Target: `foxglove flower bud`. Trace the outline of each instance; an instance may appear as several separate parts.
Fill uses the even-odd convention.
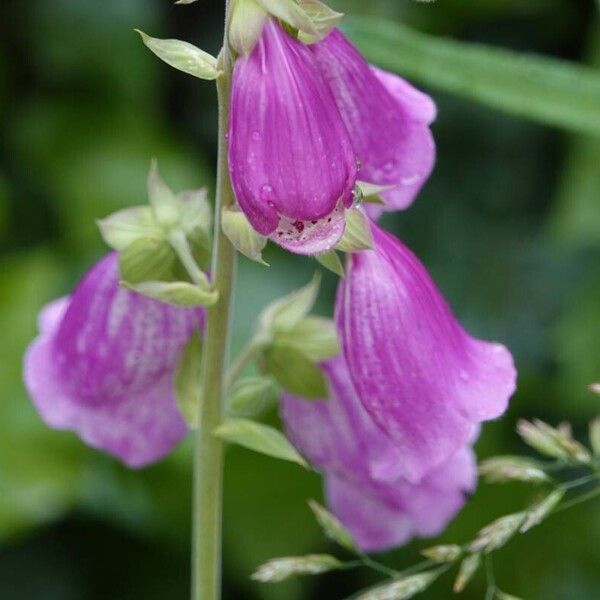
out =
[[[173,374],[180,352],[195,328],[203,324],[203,312],[199,309],[181,309],[152,300],[119,286],[118,254],[112,252],[95,265],[82,280],[71,297],[59,299],[45,307],[40,314],[40,334],[27,350],[23,374],[28,390],[43,420],[52,428],[74,430],[88,444],[117,456],[131,467],[140,467],[155,461],[167,453],[185,436],[187,428],[176,407],[174,396]]]
[[[392,188],[382,193],[388,210],[406,209],[412,202],[431,172],[435,161],[435,148],[429,125],[436,117],[436,107],[431,99],[397,76],[370,66],[339,30],[334,30],[322,41],[310,46],[329,85],[351,138],[354,150],[360,164],[359,180]],[[369,206],[371,216],[380,211],[381,207]]]
[[[228,150],[231,179],[238,203],[255,229],[287,249],[302,254],[313,254],[329,250],[342,236],[344,228],[344,207],[350,206],[357,172],[356,162],[349,137],[331,93],[319,70],[316,60],[309,48],[286,33],[279,24],[270,20],[265,25],[260,40],[249,55],[239,57],[234,68],[228,141]]]
[[[285,394],[282,403],[282,414],[288,436],[297,449],[325,474],[325,488],[328,505],[349,531],[363,551],[378,551],[403,544],[413,537],[427,537],[439,534],[463,505],[467,494],[474,489],[476,482],[476,467],[473,453],[469,445],[465,445],[415,484],[402,477],[404,458],[400,447],[377,426],[363,406],[354,389],[348,369],[342,356],[324,363],[323,367],[329,381],[330,397],[327,401],[310,401]]]
[[[510,397],[515,390],[516,374],[510,352],[502,344],[484,342],[471,337],[463,330],[423,266],[399,240],[372,224],[374,249],[351,255],[346,278],[339,287],[336,303],[336,320],[344,354],[358,395],[372,418],[397,442],[403,457],[403,475],[411,481],[417,481],[437,467],[466,443],[476,423],[497,417],[505,411]]]

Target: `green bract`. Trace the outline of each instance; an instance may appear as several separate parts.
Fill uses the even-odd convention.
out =
[[[152,52],[162,60],[174,68],[201,79],[208,80],[214,80],[218,78],[221,73],[217,67],[217,59],[211,55],[191,44],[184,41],[172,39],[160,39],[151,37],[140,30],[135,29],[141,36],[144,43]]]
[[[266,266],[269,266],[262,258],[262,252],[267,242],[267,238],[257,233],[250,224],[244,213],[227,207],[223,209],[221,224],[223,231],[237,251],[241,253],[251,260],[258,262]]]

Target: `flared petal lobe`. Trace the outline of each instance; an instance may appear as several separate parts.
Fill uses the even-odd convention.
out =
[[[374,250],[352,254],[347,276],[340,285],[336,302],[336,319],[344,354],[359,398],[374,420],[395,440],[403,456],[404,477],[417,482],[467,442],[477,423],[497,417],[505,411],[516,384],[516,373],[510,352],[501,344],[484,342],[470,337],[458,323],[443,297],[418,259],[398,240],[373,224]]]
[[[239,57],[234,66],[228,141],[228,150],[231,179],[238,203],[256,230],[294,252],[309,254],[330,249],[343,234],[343,206],[351,204],[356,175],[356,161],[349,137],[330,91],[320,72],[315,59],[308,47],[290,36],[275,22],[269,21],[265,26],[260,40],[250,55]]]
[[[356,394],[343,358],[339,357],[325,363],[324,369],[328,379],[331,396],[327,401],[309,401],[287,395],[282,399],[282,414],[288,436],[294,445],[319,469],[325,473],[325,494],[330,508],[348,529],[362,549],[366,551],[382,550],[403,544],[415,536],[426,537],[439,534],[464,504],[466,496],[476,486],[476,467],[473,453],[469,444],[460,449],[440,466],[414,484],[403,478],[403,457],[399,446],[381,429],[376,425]]]
[[[363,181],[392,188],[383,193],[387,210],[399,210],[408,208],[431,173],[435,160],[435,147],[429,126],[436,116],[436,107],[431,99],[397,76],[370,66],[339,30],[335,30],[322,41],[310,46],[333,93],[338,107],[351,138],[354,150],[359,160],[360,168],[358,178]],[[370,206],[369,211],[373,217],[382,208]]]
[[[194,329],[203,326],[203,312],[198,309],[180,309],[144,297],[120,286],[117,253],[111,253],[94,266],[83,279],[72,296],[49,304],[40,314],[40,334],[28,349],[25,359],[25,381],[31,396],[44,421],[51,427],[74,430],[90,445],[116,455],[131,467],[139,467],[155,461],[170,451],[186,434],[187,429],[176,407],[174,397],[173,374],[180,352]]]

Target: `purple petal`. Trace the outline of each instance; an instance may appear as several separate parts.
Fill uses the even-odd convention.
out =
[[[387,485],[366,485],[347,478],[330,475],[326,477],[326,497],[331,510],[341,521],[363,551],[381,551],[404,544],[414,537],[431,537],[439,535],[464,505],[468,494],[472,492],[476,484],[476,463],[471,448],[463,448],[440,468],[429,475],[418,484],[410,484],[403,480]]]
[[[362,405],[356,394],[344,360],[339,357],[322,365],[329,382],[332,397],[326,401],[309,401],[286,394],[281,399],[281,409],[288,437],[297,448],[318,468],[343,475],[353,473],[354,477],[365,482],[373,480],[394,481],[402,471],[402,457],[397,446],[374,422]]]
[[[432,100],[395,75],[372,68],[349,42],[340,31],[334,30],[326,39],[310,47],[317,59],[332,91],[351,138],[355,152],[360,162],[359,179],[378,185],[395,186],[383,195],[389,210],[404,210],[411,204],[431,172],[435,161],[435,147],[429,126],[435,115],[435,106]],[[379,211],[377,207],[370,207],[370,211]]]
[[[328,475],[325,481],[325,493],[328,505],[333,513],[342,523],[351,535],[356,544],[365,552],[375,552],[403,545],[409,541],[413,535],[412,523],[408,514],[391,506],[379,498],[367,488],[340,477]]]
[[[282,220],[291,223],[326,219],[335,211],[340,201],[350,202],[356,178],[356,161],[348,135],[327,85],[321,75],[314,57],[308,47],[289,36],[276,22],[268,22],[259,42],[249,56],[237,58],[234,69],[229,130],[229,161],[232,183],[239,204],[256,230],[263,235],[272,235]],[[320,233],[318,237],[330,248],[334,235]],[[291,246],[296,252],[298,244],[297,240]]]
[[[287,250],[298,254],[309,255],[317,254],[333,248],[343,235],[345,228],[344,206],[341,201],[334,211],[329,215],[320,219],[314,219],[309,221],[293,220],[286,217],[282,217],[275,232],[271,235],[271,239]]]
[[[289,439],[312,464],[326,474],[326,494],[330,507],[351,532],[363,550],[380,550],[401,544],[415,536],[429,536],[438,534],[465,503],[465,493],[472,491],[476,483],[476,466],[472,450],[467,446],[460,449],[439,467],[428,473],[416,484],[403,478],[404,458],[400,447],[382,430],[375,423],[360,401],[352,384],[350,374],[342,357],[326,362],[323,367],[328,379],[331,396],[327,401],[309,401],[286,394],[282,399],[282,415]]]
[[[186,434],[186,427],[175,405],[172,377],[180,352],[194,329],[203,325],[203,311],[195,309],[180,309],[149,299],[120,287],[116,253],[110,253],[89,271],[70,298],[53,302],[42,311],[40,317],[40,334],[30,347],[25,358],[25,380],[29,391],[43,419],[52,427],[74,430],[89,444],[118,456],[131,467],[138,467],[153,462],[168,452]]]
[[[404,474],[410,481],[418,481],[468,442],[475,423],[497,417],[505,411],[510,397],[515,390],[516,374],[510,352],[500,344],[483,342],[469,336],[456,320],[444,299],[419,261],[400,241],[373,225],[374,250],[351,255],[347,277],[339,286],[336,307],[336,318],[344,352],[358,396],[375,421],[398,443],[404,457]]]

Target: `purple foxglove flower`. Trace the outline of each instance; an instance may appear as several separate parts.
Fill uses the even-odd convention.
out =
[[[119,286],[118,258],[116,253],[110,253],[95,265],[86,275],[71,296],[54,301],[42,310],[39,321],[40,334],[27,350],[24,367],[24,375],[27,388],[43,420],[52,428],[74,430],[88,444],[117,456],[131,467],[141,467],[157,460],[169,452],[186,434],[187,428],[175,404],[173,374],[180,352],[194,329],[203,326],[203,312],[199,309],[181,309],[152,300]]]
[[[372,417],[397,443],[403,457],[403,476],[412,481],[417,481],[434,469],[466,443],[476,423],[495,418],[505,411],[516,384],[516,373],[510,352],[501,344],[484,342],[471,337],[463,330],[423,266],[413,254],[396,238],[372,224],[374,249],[350,255],[347,277],[339,285],[336,303],[336,320],[343,350],[357,394]]]
[[[394,210],[405,209],[411,204],[431,172],[435,161],[435,147],[429,126],[436,116],[436,107],[431,99],[397,76],[370,66],[339,30],[334,30],[322,41],[310,46],[332,91],[352,141],[353,147],[360,164],[359,180],[392,188],[382,194],[388,209]],[[369,213],[373,216],[381,211],[381,207],[369,206]]]
[[[331,93],[309,48],[289,35],[273,20],[265,25],[261,38],[250,55],[238,57],[234,68],[228,140],[228,150],[231,179],[238,203],[255,229],[287,249],[302,254],[314,254],[330,249],[342,236],[344,228],[344,208],[351,205],[357,170],[356,161],[349,137]]]
[[[309,401],[286,394],[282,400],[282,414],[288,436],[294,445],[318,468],[324,472],[326,496],[329,507],[347,528],[363,551],[378,551],[403,544],[413,537],[427,537],[439,534],[465,503],[466,495],[474,489],[476,482],[476,465],[470,445],[465,445],[416,483],[411,483],[402,476],[404,459],[401,448],[375,423],[360,401],[353,386],[348,369],[343,358],[339,357],[322,365],[328,378],[331,397],[325,401]]]

